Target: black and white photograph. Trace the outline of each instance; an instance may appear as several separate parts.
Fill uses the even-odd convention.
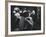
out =
[[[8,33],[11,34],[26,34],[39,33],[43,33],[43,5],[41,4],[34,4],[22,3],[8,3]]]
[[[37,7],[27,6],[14,6],[16,5],[12,6],[11,4],[11,31],[21,31],[34,30],[40,30],[41,28],[41,7]]]

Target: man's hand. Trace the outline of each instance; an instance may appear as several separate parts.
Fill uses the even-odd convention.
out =
[[[33,26],[33,22],[32,17],[26,17],[25,19],[29,24]]]

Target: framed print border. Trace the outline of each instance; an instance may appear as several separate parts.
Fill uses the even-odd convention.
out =
[[[23,2],[23,1],[21,2],[20,1],[7,1],[5,2],[6,4],[5,5],[6,7],[5,7],[6,9],[5,9],[5,17],[6,19],[5,19],[5,23],[6,23],[5,27],[6,28],[5,31],[8,32],[6,33],[7,35],[17,35],[17,36],[19,35],[22,36],[22,35],[37,35],[37,34],[44,34],[45,33],[45,3],[37,3],[37,2],[35,3],[35,2]],[[42,15],[43,17],[42,17],[42,20],[43,20],[43,32],[38,32],[38,33],[30,33],[30,30],[28,34],[27,31],[23,31],[21,32],[20,30],[19,33],[18,32],[14,32],[12,33],[12,32],[9,32],[9,26],[10,24],[9,24],[9,20],[8,20],[10,18],[8,17],[9,15],[8,15],[9,14],[9,9],[11,9],[9,8],[10,5],[15,5],[15,3],[20,3],[21,4],[21,3],[26,5],[26,4],[29,4],[29,7],[30,5],[32,6],[31,4],[35,5],[34,4],[38,4],[39,6],[43,7],[42,9],[43,9],[43,11],[44,13],[42,13],[43,15]],[[8,3],[11,3],[11,4],[8,4]],[[15,33],[18,33],[18,34],[15,34]],[[26,32],[24,33],[24,32]],[[12,4],[13,3],[13,4]],[[7,21],[6,21],[7,20]],[[37,32],[37,31],[36,31]],[[7,33],[8,33],[8,34]],[[20,34],[21,33],[21,34]],[[23,34],[22,34],[23,33]]]

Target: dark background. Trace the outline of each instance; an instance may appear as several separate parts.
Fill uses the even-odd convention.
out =
[[[14,31],[15,27],[16,28],[19,21],[17,23],[16,21],[16,17],[14,15],[13,11],[15,7],[18,7],[22,10],[24,10],[24,8],[27,8],[27,11],[28,9],[32,11],[33,10],[35,10],[35,15],[31,15],[31,18],[32,16],[34,23],[32,31],[33,30],[40,30],[41,28],[41,7],[37,7],[29,6],[18,6],[12,5],[11,8],[11,31]],[[39,12],[38,10],[39,8]],[[37,16],[37,14],[38,14],[38,15]],[[39,17],[39,18],[38,19],[38,17]]]

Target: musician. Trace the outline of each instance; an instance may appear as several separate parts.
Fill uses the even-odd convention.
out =
[[[29,15],[29,16],[25,18],[26,22],[27,20],[29,24],[27,25],[29,26],[28,30],[33,30],[34,25],[34,21],[33,18],[35,14],[35,10],[32,10],[32,12],[29,10],[28,9]]]
[[[23,29],[28,30],[32,30],[33,25],[33,21],[32,17],[30,17],[32,13],[29,9],[28,14],[28,15],[25,19],[25,28]]]

